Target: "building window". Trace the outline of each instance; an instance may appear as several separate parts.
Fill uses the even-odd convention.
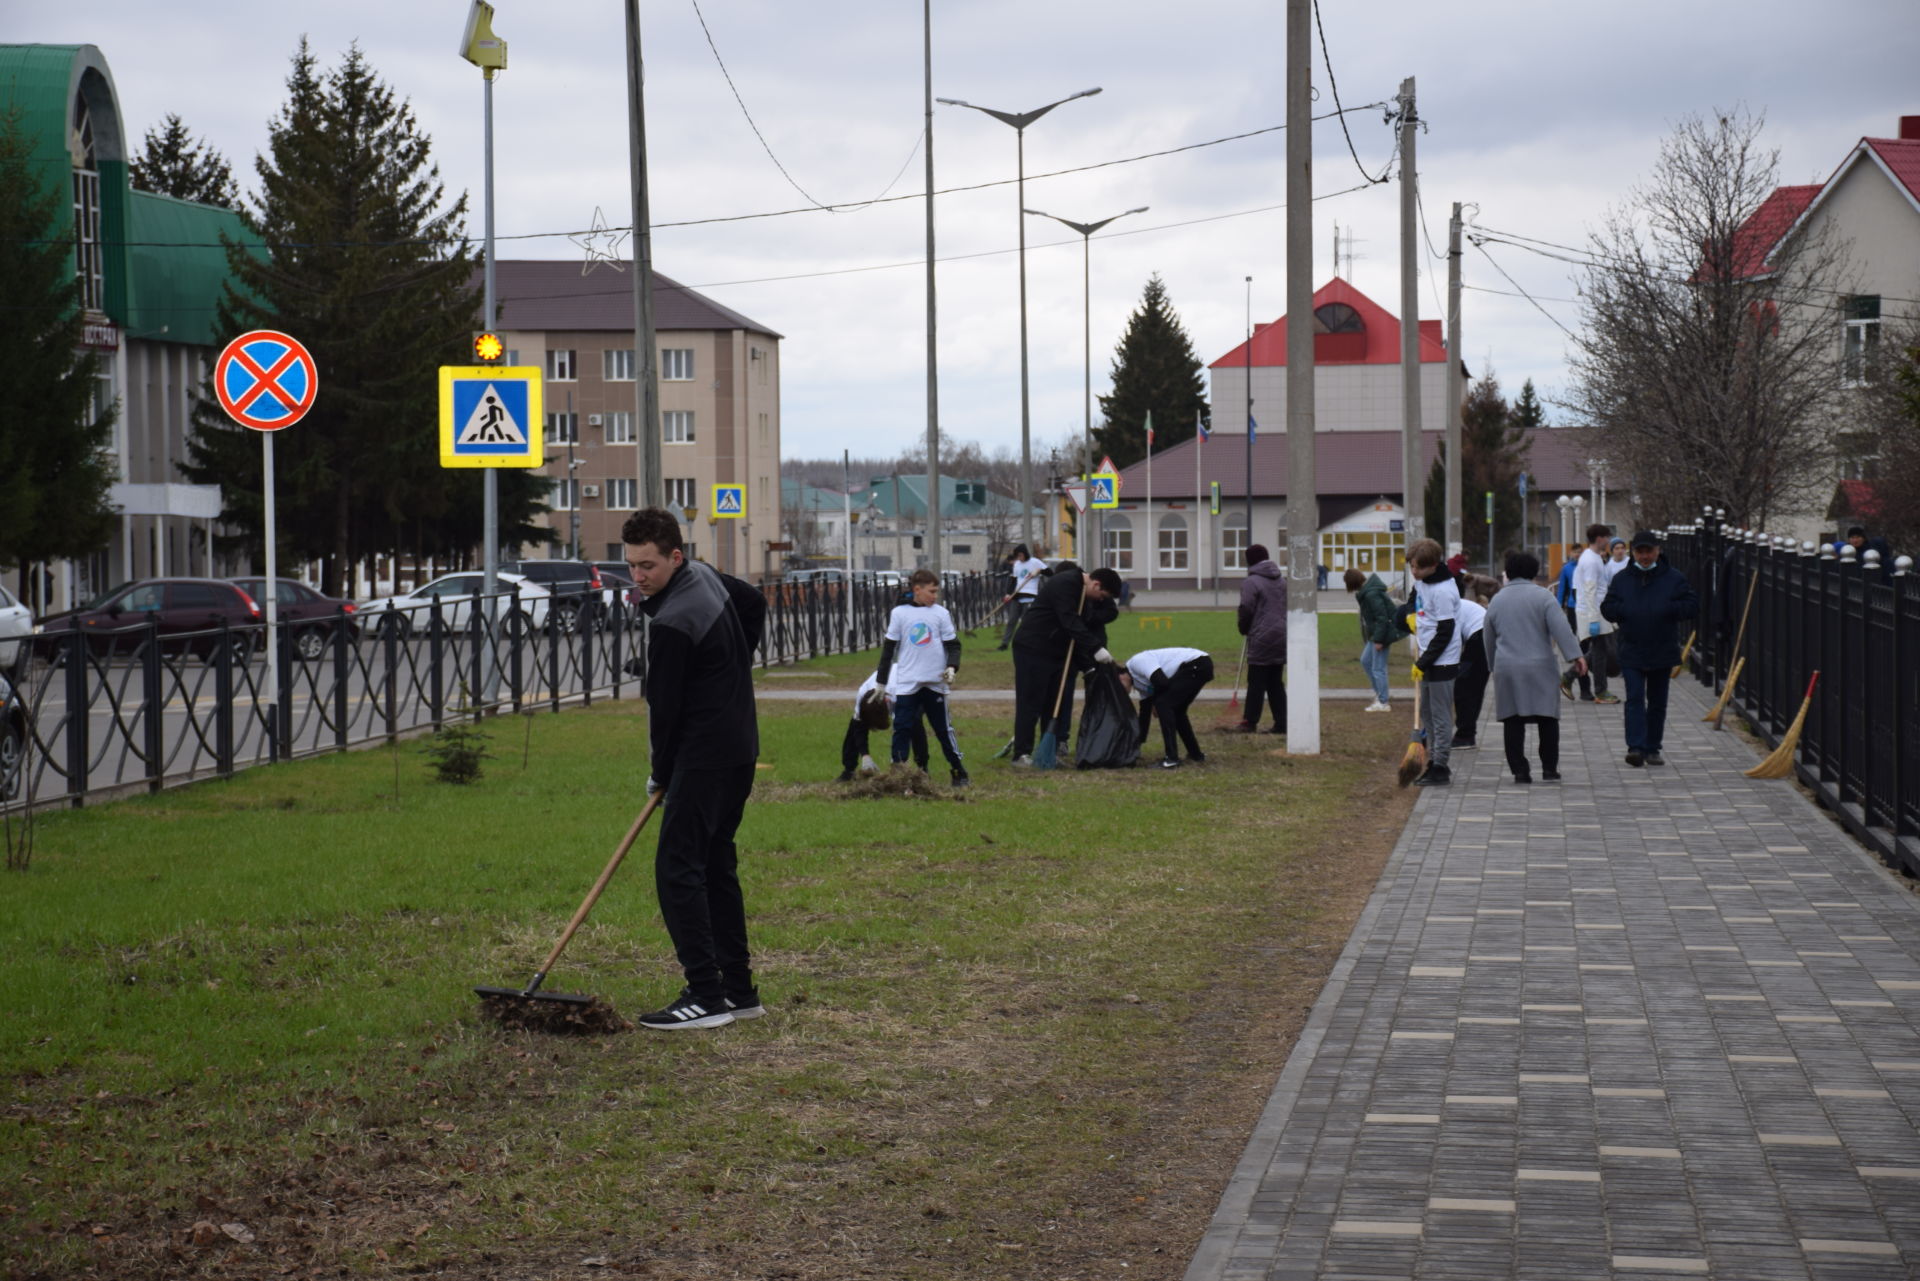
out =
[[[1122,573],[1131,572],[1133,568],[1133,535],[1128,518],[1107,512],[1104,516],[1102,527],[1102,563]]]
[[[669,507],[682,509],[695,506],[695,478],[664,478],[665,503]]]
[[[603,352],[603,381],[633,381],[635,377],[634,368],[634,349],[608,349]]]
[[[629,477],[623,478],[608,478],[605,484],[606,504],[608,508],[618,510],[635,510],[639,506],[637,496],[637,479]]]
[[[757,383],[762,386],[766,385],[768,381],[769,350],[759,347],[750,347],[750,364],[755,367],[755,378]]]
[[[507,349],[504,350],[502,363],[506,366],[512,367],[520,365],[520,352],[516,349]]]
[[[661,379],[665,381],[691,381],[694,377],[694,349],[665,349],[661,352],[662,358]]]
[[[956,544],[951,545],[951,551],[954,556],[970,556],[972,552],[971,544]]]
[[[1187,522],[1183,516],[1168,514],[1162,518],[1157,534],[1157,568],[1162,571],[1186,571],[1189,567]]]
[[[1222,530],[1221,565],[1222,570],[1246,570],[1246,558],[1249,541],[1248,528],[1243,514],[1230,518]]]
[[[73,212],[75,231],[76,271],[80,288],[81,308],[86,311],[97,312],[102,310],[103,284],[102,251],[100,241],[100,180],[98,172],[76,169],[73,173]]]
[[[547,351],[545,375],[549,381],[575,381],[575,351],[571,349],[555,349]]]
[[[561,445],[578,444],[578,414],[564,413],[547,413],[545,438],[548,445]]]
[[[662,416],[663,439],[665,443],[691,443],[695,441],[694,411],[663,411]]]
[[[1842,372],[1844,382],[1852,387],[1872,382],[1879,343],[1881,302],[1880,296],[1852,296],[1843,303],[1844,329]]]
[[[551,482],[550,506],[557,511],[574,511],[579,509],[579,482],[574,479],[558,479]]]
[[[635,444],[634,417],[631,412],[617,411],[604,414],[605,444]]]
[[[767,443],[770,424],[770,415],[766,413],[759,413],[757,422],[760,444]]]

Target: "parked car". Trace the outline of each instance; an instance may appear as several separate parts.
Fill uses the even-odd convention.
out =
[[[237,661],[246,661],[258,640],[253,628],[264,620],[256,599],[234,583],[216,579],[178,577],[144,579],[112,589],[81,608],[46,617],[36,630],[56,659],[66,651],[53,643],[64,633],[85,632],[91,653],[133,653],[152,628],[163,650],[184,646],[189,651],[212,659],[219,651],[219,628],[223,622],[230,628],[248,628],[228,636],[228,650]]]
[[[32,614],[25,604],[9,593],[4,586],[0,586],[0,670],[12,669],[23,657],[29,646],[19,638],[30,636],[34,629]]]
[[[401,639],[429,632],[432,604],[439,599],[443,628],[478,627],[482,614],[473,607],[483,590],[484,575],[477,571],[443,575],[407,593],[373,599],[360,605],[357,615],[361,627],[372,628],[377,635],[397,634]],[[546,588],[516,573],[502,572],[497,575],[500,592],[518,590],[518,608],[510,615],[502,614],[509,634],[546,625],[552,595]]]
[[[610,603],[604,598],[605,585],[601,571],[596,565],[578,560],[524,560],[510,563],[506,568],[546,588],[552,595],[550,619],[553,627],[562,634],[572,635],[581,625],[594,626],[605,614],[605,607]]]
[[[353,601],[324,596],[306,584],[292,579],[278,578],[275,598],[276,622],[289,630],[293,655],[304,661],[313,661],[324,654],[344,611],[346,635],[350,642],[358,638],[359,630],[352,617],[358,607]],[[266,583],[263,577],[242,577],[229,580],[239,586],[261,604],[264,612]]]
[[[0,675],[0,802],[11,801],[20,793],[24,779],[27,744],[25,711],[15,689],[4,675]]]

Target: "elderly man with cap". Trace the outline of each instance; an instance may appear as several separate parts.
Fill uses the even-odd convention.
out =
[[[1680,626],[1695,618],[1699,602],[1686,578],[1664,559],[1655,533],[1643,530],[1632,536],[1630,565],[1614,578],[1601,605],[1601,614],[1617,629],[1619,661],[1626,693],[1625,712],[1626,764],[1633,767],[1665,765],[1662,750],[1671,671],[1680,661]]]

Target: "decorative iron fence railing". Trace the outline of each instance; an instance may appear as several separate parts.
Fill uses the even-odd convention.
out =
[[[1707,520],[1668,531],[1666,549],[1671,562],[1687,575],[1701,601],[1698,630],[1688,665],[1701,682],[1722,690],[1737,658],[1746,658],[1730,703],[1765,741],[1777,745],[1801,707],[1813,671],[1821,674],[1798,745],[1797,775],[1856,836],[1907,872],[1920,875],[1920,579],[1906,555],[1885,566],[1874,552],[1796,542]]]
[[[104,635],[73,631],[43,633],[24,646],[11,675],[15,702],[24,714],[24,744],[0,773],[0,812],[49,803],[80,805],[93,798],[233,773],[252,765],[383,742],[463,716],[639,696],[644,675],[645,622],[636,608],[617,597],[572,630],[537,624],[509,591],[488,611],[481,602],[340,616],[325,627],[325,645],[296,644],[293,628],[279,628],[279,696],[269,697],[263,625],[163,636],[153,624]],[[765,587],[768,609],[758,661],[764,668],[876,646],[901,590],[886,585],[814,582]],[[998,580],[973,574],[947,576],[941,596],[960,628],[977,626],[1000,600]]]

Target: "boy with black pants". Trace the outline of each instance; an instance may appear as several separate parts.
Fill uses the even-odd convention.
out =
[[[853,782],[856,769],[871,773],[878,771],[870,756],[870,731],[891,729],[892,705],[880,684],[877,672],[869,675],[857,691],[852,717],[843,740],[841,754],[843,769],[836,782]],[[911,734],[911,749],[916,766],[925,773],[929,762],[929,748],[924,727],[916,722]]]
[[[1128,660],[1125,673],[1135,693],[1140,696],[1140,730],[1143,741],[1156,710],[1160,719],[1165,752],[1160,768],[1173,770],[1182,764],[1175,739],[1186,746],[1188,762],[1204,763],[1206,758],[1199,746],[1189,716],[1189,708],[1202,688],[1213,679],[1215,673],[1211,656],[1195,648],[1171,647],[1140,652]]]
[[[751,670],[765,617],[765,599],[749,585],[685,557],[678,518],[663,508],[647,508],[628,516],[622,530],[626,561],[643,598],[640,609],[650,622],[644,695],[648,706],[651,771],[645,787],[649,795],[665,790],[654,872],[661,913],[684,974],[686,987],[669,1005],[640,1017],[641,1026],[661,1031],[716,1027],[765,1013],[754,985],[734,839],[754,782],[758,740]]]
[[[960,662],[960,643],[949,612],[937,602],[941,581],[933,570],[919,569],[909,579],[912,601],[895,606],[884,637],[877,679],[893,700],[892,763],[906,763],[914,734],[924,716],[949,763],[953,787],[964,788],[970,783],[947,715],[946,694]]]

